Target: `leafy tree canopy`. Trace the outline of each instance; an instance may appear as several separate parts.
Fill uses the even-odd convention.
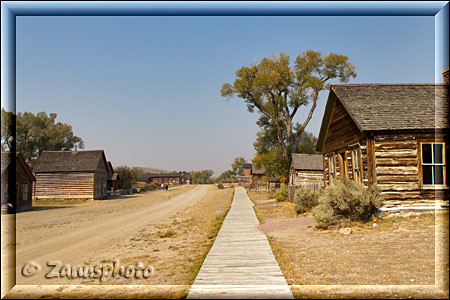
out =
[[[243,176],[244,174],[244,169],[243,164],[247,162],[244,157],[236,157],[231,165],[233,171],[235,175],[239,176]]]
[[[72,129],[71,125],[64,123],[56,122],[57,114],[53,113],[48,114],[42,111],[36,114],[29,112],[19,113],[16,115],[16,151],[21,153],[27,162],[33,165],[34,161],[39,157],[42,151],[61,151],[74,149],[75,147],[81,149],[85,147],[82,139],[74,135]],[[6,121],[4,125],[3,120],[10,120],[12,117],[11,113],[7,112],[2,107],[2,151],[12,151],[12,134],[11,130]]]
[[[118,186],[120,189],[125,188],[131,188],[132,184],[137,182],[139,174],[143,172],[142,168],[138,167],[133,167],[131,168],[127,166],[120,166],[114,169],[119,175]]]
[[[221,95],[229,99],[235,95],[246,103],[249,112],[258,111],[261,115],[259,122],[263,129],[268,130],[270,135],[275,133],[277,147],[271,142],[273,147],[266,145],[265,154],[273,150],[272,155],[279,153],[289,168],[292,160],[292,154],[297,150],[300,139],[313,114],[317,104],[319,92],[328,88],[330,80],[337,79],[341,82],[347,82],[352,77],[356,77],[355,66],[348,60],[348,56],[332,53],[326,56],[317,51],[307,50],[296,57],[293,67],[290,63],[290,57],[281,52],[278,56],[265,58],[260,62],[247,67],[243,67],[236,71],[236,79],[232,84],[228,83],[222,84]],[[308,104],[312,104],[305,120],[301,123],[293,121],[297,111]]]
[[[211,170],[204,170],[200,171],[190,171],[192,183],[197,184],[210,184],[214,183],[214,180],[211,178],[214,172]]]

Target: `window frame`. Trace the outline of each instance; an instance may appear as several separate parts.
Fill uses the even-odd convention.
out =
[[[328,162],[328,168],[329,184],[332,184],[336,178],[336,169],[334,153],[333,152],[331,153],[325,155],[325,156]]]
[[[434,190],[443,189],[448,189],[447,178],[447,161],[446,144],[444,139],[434,139],[432,140],[418,140],[418,156],[417,154],[418,167],[419,185],[420,189],[430,189]],[[432,184],[423,184],[423,165],[438,166],[443,166],[443,184],[434,184],[434,172],[432,172]],[[422,155],[423,153],[422,149],[424,144],[429,144],[431,145],[438,144],[442,145],[443,150],[442,153],[443,163],[436,164],[434,163],[433,146],[431,148],[432,163],[423,163],[423,159]]]
[[[354,147],[350,149],[351,153],[352,163],[352,170],[353,180],[357,183],[362,183],[362,169],[361,152],[359,144],[358,146]],[[354,175],[357,174],[357,176]]]

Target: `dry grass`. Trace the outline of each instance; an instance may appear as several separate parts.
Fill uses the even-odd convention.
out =
[[[208,252],[212,245],[231,204],[234,190],[230,189],[219,190],[214,186],[210,186],[208,193],[204,198],[182,212],[175,215],[168,221],[155,225],[147,226],[129,240],[128,247],[140,253],[140,255],[120,257],[120,265],[134,264],[141,261],[146,265],[152,265],[156,272],[147,280],[132,281],[132,284],[154,285],[158,286],[151,294],[151,298],[168,298],[172,299],[185,298]],[[113,278],[100,284],[130,284],[125,278]],[[148,298],[150,294],[135,293],[133,297]],[[91,281],[82,282],[86,284],[99,284],[99,281]]]
[[[352,235],[341,235],[338,230],[317,230],[309,224],[314,222],[312,216],[308,214],[297,216],[293,209],[293,204],[288,202],[280,204],[269,200],[256,200],[255,210],[264,230],[268,237],[275,256],[296,298],[311,297],[311,294],[306,295],[293,285],[431,285],[435,285],[435,234],[438,227],[440,233],[447,237],[447,244],[441,242],[438,247],[445,247],[448,254],[448,212],[413,214],[376,219],[366,223],[351,223],[347,226],[352,227]],[[446,270],[448,279],[448,259],[436,267]],[[436,227],[436,217],[440,217],[440,226]],[[249,196],[255,200],[254,193],[249,192]],[[290,221],[290,227],[282,226]]]

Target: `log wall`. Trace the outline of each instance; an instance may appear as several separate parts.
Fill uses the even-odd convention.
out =
[[[343,106],[339,100],[336,100],[325,142],[323,149],[323,154],[328,153],[342,149],[346,148],[349,145],[356,143],[365,138],[365,136],[359,129]]]
[[[35,173],[36,180],[35,187],[35,200],[44,199],[87,199],[94,200],[94,173],[88,172],[62,172],[60,173]]]
[[[292,180],[291,184],[296,185],[302,185],[312,183],[323,182],[323,171],[300,170],[299,170],[292,171]]]
[[[108,170],[104,160],[100,159],[97,169],[94,176],[94,199],[105,199],[107,195],[107,180]]]
[[[427,189],[421,189],[419,185],[419,165],[420,161],[418,148],[419,146],[418,140],[423,139],[435,139],[435,134],[416,133],[412,134],[399,135],[393,134],[378,135],[374,137],[374,148],[376,175],[376,182],[382,190],[385,207],[391,207],[399,205],[404,206],[433,206],[448,205],[448,189],[441,190]]]

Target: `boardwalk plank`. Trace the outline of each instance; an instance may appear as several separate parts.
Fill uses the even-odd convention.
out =
[[[235,189],[234,198],[229,212],[223,223],[215,241],[202,266],[186,298],[191,299],[294,299],[289,288],[270,247],[267,238],[261,230],[253,208],[253,204],[248,197],[244,188],[239,187]]]

